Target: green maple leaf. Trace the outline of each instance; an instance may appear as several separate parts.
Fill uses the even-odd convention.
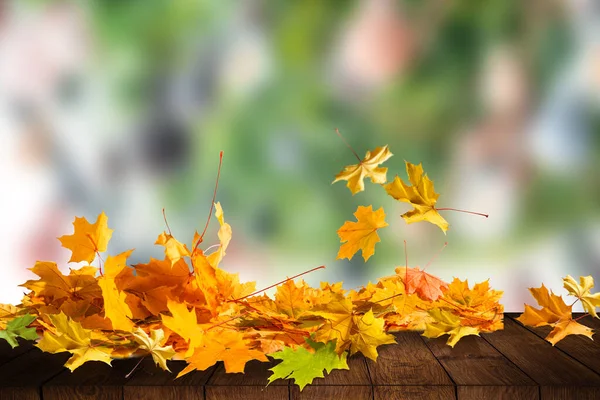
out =
[[[308,384],[312,383],[314,378],[324,378],[323,369],[329,373],[334,369],[349,369],[347,362],[347,351],[340,356],[335,351],[336,345],[335,340],[326,343],[317,342],[307,339],[307,343],[315,350],[314,353],[303,347],[299,347],[295,350],[287,346],[282,350],[269,355],[276,359],[282,360],[282,362],[270,369],[274,373],[269,378],[269,383],[279,378],[286,379],[294,379],[296,384],[302,389]]]
[[[0,338],[4,339],[14,348],[18,346],[17,338],[20,337],[29,340],[36,340],[38,336],[34,327],[28,328],[27,326],[36,319],[36,317],[28,314],[22,316],[14,319],[7,323],[7,326],[5,330],[0,331]]]

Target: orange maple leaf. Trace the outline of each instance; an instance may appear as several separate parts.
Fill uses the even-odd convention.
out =
[[[433,301],[442,295],[443,291],[447,289],[448,285],[440,279],[419,269],[418,267],[413,268],[407,267],[396,267],[396,273],[404,283],[408,294],[416,293],[420,297],[426,300]]]

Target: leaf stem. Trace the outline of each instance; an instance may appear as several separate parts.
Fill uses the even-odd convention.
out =
[[[482,216],[486,218],[490,217],[489,216],[489,214],[479,213],[480,212],[475,212],[464,210],[452,208],[434,208],[438,211],[453,211],[465,213]]]
[[[425,271],[426,268],[430,266],[432,262],[436,260],[444,249],[447,247],[448,243],[449,242],[445,242],[441,249],[438,250],[434,255],[428,262],[425,266],[422,271]]]
[[[220,151],[220,156],[218,169],[216,181],[214,189],[212,201],[206,224],[202,233],[198,241],[197,241],[191,254],[193,255],[197,249],[203,238],[208,228],[214,208],[216,197],[220,176],[222,164],[223,156],[223,151]]]
[[[172,232],[169,226],[166,215],[165,209],[163,206],[162,211],[162,212],[164,220],[166,226],[170,236],[172,236]]]
[[[125,378],[128,379],[133,373],[145,358],[147,356],[141,356],[140,359],[129,373],[125,375]]]
[[[312,272],[317,270],[327,268],[323,265],[318,267],[317,267],[307,271],[301,273],[281,281],[258,291],[252,293],[248,295],[237,299],[229,300],[230,301],[237,301],[242,300],[255,295],[259,293],[263,292],[269,289],[277,286],[288,281]]]
[[[342,135],[337,127],[335,130],[336,134],[340,137],[345,144],[351,151],[360,163],[362,163],[362,161],[361,159],[354,149],[350,145]]]

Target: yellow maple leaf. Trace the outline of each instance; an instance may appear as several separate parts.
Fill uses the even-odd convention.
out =
[[[380,345],[396,343],[394,336],[386,333],[384,328],[385,320],[374,316],[372,309],[362,315],[358,315],[353,317],[354,324],[350,333],[350,339],[351,343],[350,347],[351,355],[359,351],[367,357],[375,361],[378,355],[377,348]]]
[[[73,223],[75,232],[71,235],[62,235],[59,239],[64,247],[72,251],[72,255],[69,262],[79,262],[84,261],[91,263],[94,259],[97,252],[102,252],[106,251],[108,243],[114,230],[108,228],[108,219],[103,211],[98,217],[95,223],[91,224],[83,217],[76,217]]]
[[[548,325],[554,328],[545,339],[554,345],[559,341],[570,335],[574,334],[583,335],[592,338],[593,330],[581,324],[572,318],[572,306],[566,305],[562,297],[556,295],[551,292],[543,285],[539,288],[528,288],[542,309],[536,309],[526,304],[524,313],[516,319],[525,325],[536,327]]]
[[[53,315],[47,315],[55,329],[54,333],[48,330],[45,331],[42,338],[36,345],[43,351],[51,353],[69,352],[73,355],[64,365],[72,371],[88,361],[100,361],[111,365],[111,349],[93,342],[92,337],[93,331],[83,328],[81,324],[70,319],[65,314],[62,313]]]
[[[372,206],[365,207],[360,205],[354,215],[358,220],[355,222],[347,220],[337,232],[343,245],[339,249],[337,259],[341,259],[346,258],[350,259],[360,250],[362,250],[362,255],[365,262],[374,254],[375,246],[380,240],[377,230],[389,225],[385,221],[385,214],[383,208],[373,211]]]
[[[100,291],[95,276],[98,268],[90,266],[85,266],[79,269],[71,269],[69,275],[65,275],[59,270],[55,262],[38,261],[30,270],[41,278],[38,280],[29,280],[20,286],[26,287],[38,296],[42,297],[46,300],[46,304],[54,303],[58,300],[68,298],[75,301],[80,300],[90,301],[95,298],[100,296]]]
[[[415,165],[409,162],[405,162],[407,172],[411,185],[407,185],[403,180],[396,176],[394,180],[388,184],[384,185],[386,192],[395,199],[402,202],[409,203],[415,208],[401,216],[408,224],[421,221],[427,221],[436,225],[445,233],[450,225],[447,222],[439,213],[435,206],[440,194],[435,192],[433,183],[424,172],[421,164]]]
[[[181,243],[170,234],[163,231],[158,237],[155,244],[165,246],[165,254],[166,258],[170,260],[172,266],[174,265],[185,256],[190,256],[190,253],[186,245]]]
[[[315,333],[315,340],[321,342],[326,343],[332,340],[336,340],[336,352],[340,354],[351,346],[351,342],[350,337],[352,328],[354,324],[354,306],[351,299],[342,295],[337,295],[328,303],[314,307],[306,314],[317,316],[323,318],[324,322]]]
[[[207,331],[203,337],[202,345],[196,348],[193,355],[187,360],[189,365],[179,373],[177,377],[182,376],[194,370],[205,370],[219,361],[223,361],[226,373],[243,373],[245,365],[248,361],[255,359],[264,362],[268,361],[266,355],[261,351],[250,347],[250,342],[244,338],[244,334],[240,331],[224,330]]]
[[[200,345],[203,333],[197,322],[197,318],[195,309],[189,310],[186,304],[170,300],[168,300],[167,305],[170,312],[171,316],[163,314],[161,316],[163,324],[188,342],[188,349],[185,354],[185,357],[190,357],[193,353],[195,348]]]
[[[131,331],[134,325],[131,319],[133,317],[132,312],[126,302],[126,294],[118,289],[114,279],[120,274],[123,269],[127,267],[126,262],[133,250],[129,250],[116,256],[109,256],[106,261],[104,267],[104,275],[98,278],[98,283],[102,291],[102,296],[104,300],[104,305],[105,315],[112,323],[113,329],[118,330]]]
[[[224,221],[224,214],[220,202],[216,202],[215,205],[215,215],[219,221],[220,227],[218,232],[218,236],[220,243],[216,251],[206,256],[211,266],[217,268],[222,260],[226,253],[225,252],[231,240],[232,236],[232,230],[230,225]]]
[[[433,321],[427,323],[423,336],[430,338],[436,338],[443,335],[448,334],[449,336],[447,344],[454,347],[461,338],[468,335],[479,335],[480,330],[475,327],[462,325],[460,317],[459,317],[448,311],[436,308],[429,311],[430,316],[433,317]]]
[[[171,346],[163,346],[164,339],[164,331],[161,329],[152,329],[150,336],[141,328],[136,328],[132,333],[136,341],[140,344],[139,348],[148,351],[151,355],[156,365],[160,366],[164,370],[170,371],[167,365],[167,360],[171,359],[176,353]]]
[[[353,195],[364,190],[364,178],[370,178],[373,183],[382,184],[386,182],[386,178],[387,168],[378,166],[393,155],[389,150],[387,145],[382,147],[377,147],[373,152],[367,151],[365,158],[358,164],[346,166],[341,172],[337,174],[333,183],[343,180],[347,180],[347,186]]]
[[[594,281],[592,276],[580,276],[580,284],[577,284],[574,278],[569,275],[563,279],[564,288],[567,289],[570,294],[578,298],[581,302],[585,311],[597,319],[598,315],[596,312],[596,307],[600,307],[600,293],[590,293],[590,289],[594,287]]]

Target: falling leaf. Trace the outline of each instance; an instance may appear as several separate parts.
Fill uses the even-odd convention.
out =
[[[36,332],[36,329],[32,327],[28,328],[27,326],[36,319],[36,317],[28,314],[26,314],[10,321],[4,330],[0,330],[0,338],[4,339],[14,348],[18,346],[17,338],[20,337],[27,340],[35,340],[39,338]]]
[[[357,222],[347,221],[344,224],[337,232],[343,245],[339,249],[337,259],[349,258],[349,260],[360,250],[362,250],[362,255],[365,262],[374,254],[375,246],[380,240],[377,230],[389,225],[385,221],[385,214],[383,208],[373,211],[372,206],[365,207],[360,205],[354,215],[357,219]]]
[[[171,346],[163,346],[164,338],[164,331],[161,329],[152,329],[150,337],[142,328],[137,328],[132,332],[135,339],[140,345],[140,349],[148,351],[151,355],[156,365],[160,366],[164,370],[170,371],[167,365],[167,360],[171,359],[176,353]]]
[[[392,182],[384,186],[387,193],[398,201],[410,203],[415,208],[401,216],[408,224],[421,221],[427,221],[438,226],[445,233],[450,225],[447,222],[439,213],[435,206],[439,196],[434,190],[433,181],[430,180],[424,172],[421,164],[417,165],[406,162],[406,168],[409,180],[412,185],[405,184],[403,180],[396,176]]]
[[[76,217],[73,223],[74,227],[74,234],[70,235],[65,235],[59,238],[63,246],[73,252],[69,262],[78,262],[85,261],[89,263],[93,261],[97,252],[103,252],[107,250],[107,246],[114,230],[108,228],[107,224],[108,220],[107,216],[102,212],[98,217],[95,223],[91,224],[83,217]]]
[[[365,158],[359,164],[346,166],[341,172],[337,174],[333,183],[343,180],[347,180],[347,186],[353,195],[364,190],[364,178],[370,178],[373,183],[382,184],[386,182],[386,178],[387,168],[378,166],[393,155],[389,150],[387,145],[382,147],[377,147],[373,152],[367,151]]]
[[[570,294],[578,298],[581,302],[585,311],[597,319],[596,307],[600,307],[600,292],[594,294],[590,293],[590,289],[594,287],[594,281],[592,276],[580,277],[580,285],[569,275],[563,279],[564,287]]]
[[[72,371],[88,361],[99,361],[104,362],[110,365],[112,360],[110,355],[111,351],[108,347],[92,343],[92,331],[83,328],[81,324],[70,319],[62,313],[54,315],[48,315],[48,316],[56,330],[56,334],[46,330],[42,338],[37,345],[42,351],[52,353],[69,352],[73,355],[64,365]]]
[[[434,322],[427,323],[423,336],[430,338],[436,338],[446,334],[450,335],[449,336],[447,343],[453,348],[462,337],[470,335],[479,335],[479,328],[468,326],[462,326],[460,317],[459,317],[451,313],[451,312],[439,309],[433,309],[428,312],[434,318]]]
[[[269,378],[269,384],[277,379],[294,379],[295,384],[299,386],[301,392],[307,384],[310,384],[316,378],[324,378],[324,369],[328,374],[335,369],[349,369],[347,362],[347,352],[338,355],[335,351],[336,346],[334,340],[327,343],[328,344],[313,341],[307,338],[306,341],[314,351],[310,351],[303,347],[298,347],[294,349],[286,346],[283,350],[269,355],[275,359],[283,361],[270,369],[273,373]]]

